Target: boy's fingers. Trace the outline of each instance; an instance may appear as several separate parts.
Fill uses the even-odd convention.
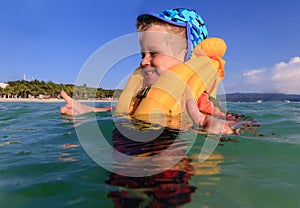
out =
[[[65,106],[64,106],[60,108],[60,112],[63,114],[66,114],[69,108],[68,108]]]
[[[60,94],[61,96],[67,103],[72,102],[72,99],[63,89]]]

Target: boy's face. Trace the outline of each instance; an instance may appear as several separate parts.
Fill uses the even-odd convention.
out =
[[[161,25],[153,25],[146,30],[146,31],[141,34],[140,42],[141,48],[141,53],[142,57],[141,66],[145,72],[153,70],[156,70],[159,75],[175,65],[183,62],[186,53],[186,49],[179,50],[175,47],[168,43],[171,42],[177,42],[179,45],[182,41],[186,41],[185,39],[171,33],[167,31],[167,28]],[[172,37],[175,41],[169,41]],[[155,73],[151,74],[155,76]]]

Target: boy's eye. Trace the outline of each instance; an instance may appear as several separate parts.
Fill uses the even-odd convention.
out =
[[[150,52],[151,56],[154,56],[158,54],[158,52]]]
[[[151,57],[153,57],[159,53],[160,52],[146,52],[149,53]],[[141,54],[141,58],[144,59],[146,55],[146,53],[142,52]]]

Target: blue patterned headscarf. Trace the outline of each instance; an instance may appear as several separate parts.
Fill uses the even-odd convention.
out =
[[[137,17],[137,21],[141,21],[146,19],[150,17],[154,17],[159,19],[165,22],[169,23],[173,25],[184,27],[186,28],[186,32],[188,44],[188,49],[187,54],[185,58],[186,62],[189,59],[193,50],[197,44],[208,37],[208,32],[204,22],[200,16],[196,11],[190,9],[178,8],[174,9],[166,10],[158,14],[152,13],[148,13],[142,14]]]

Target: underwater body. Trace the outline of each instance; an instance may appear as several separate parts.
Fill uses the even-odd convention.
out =
[[[126,173],[122,175],[102,167],[92,158],[85,148],[86,143],[82,142],[82,136],[78,137],[78,127],[88,129],[94,124],[91,115],[84,115],[73,119],[63,116],[59,112],[60,103],[18,103],[0,103],[0,207],[300,207],[300,181],[299,177],[300,169],[299,163],[300,149],[300,102],[226,103],[229,111],[241,113],[256,119],[261,126],[257,132],[250,132],[239,135],[221,136],[214,150],[204,162],[198,159],[204,143],[207,139],[207,134],[198,134],[191,148],[185,148],[188,141],[184,139],[177,141],[174,156],[186,151],[182,158],[168,169],[152,175],[135,177],[131,176],[130,170],[140,167],[132,161],[115,163],[113,167]],[[134,156],[141,155],[146,157],[154,155],[167,148],[178,136],[178,132],[167,129],[163,130],[160,137],[144,145],[137,141],[128,140],[117,130],[110,112],[96,114],[95,118],[108,143],[120,152]],[[152,172],[161,161],[157,161],[147,168]],[[91,138],[95,136],[92,132],[85,131],[86,138]],[[100,108],[111,104],[109,103],[97,103]]]

